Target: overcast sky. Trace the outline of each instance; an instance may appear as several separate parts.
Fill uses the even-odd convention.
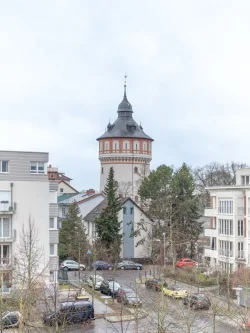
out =
[[[133,107],[135,121],[141,122],[145,132],[154,138],[152,169],[163,163],[178,166],[185,162],[191,165],[202,165],[215,160],[222,162],[233,160],[250,163],[249,145],[250,141],[250,1],[210,0],[150,0],[104,0],[63,0],[0,1],[0,150],[32,150],[50,152],[50,162],[73,179],[73,185],[79,189],[99,188],[99,167],[97,137],[103,133],[109,120],[113,122],[117,116],[117,107],[123,96],[123,75],[127,73],[127,96]]]

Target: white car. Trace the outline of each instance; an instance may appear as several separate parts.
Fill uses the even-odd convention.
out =
[[[82,264],[77,263],[76,261],[70,260],[66,260],[61,263],[60,268],[64,270],[80,270],[82,271],[86,269],[86,266]]]
[[[88,279],[87,278],[87,283],[89,287],[93,288],[94,286],[94,289],[100,289],[100,287],[104,279],[102,276],[98,275],[94,276],[96,275],[90,275]]]

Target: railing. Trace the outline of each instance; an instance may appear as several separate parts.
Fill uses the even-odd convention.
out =
[[[0,258],[0,266],[10,265],[11,263],[11,259],[8,257],[3,257],[5,258]]]
[[[242,250],[238,250],[237,257],[237,259],[245,260],[246,259],[245,256],[245,252]]]
[[[232,250],[220,249],[219,250],[219,255],[229,257],[233,257],[233,251]]]
[[[238,207],[237,211],[239,216],[244,216],[244,207]]]
[[[7,241],[15,240],[16,238],[16,231],[15,229],[11,230],[12,229],[7,229],[0,232],[0,242]]]
[[[223,228],[219,228],[219,235],[232,236],[233,236],[233,228],[225,228],[227,229]]]

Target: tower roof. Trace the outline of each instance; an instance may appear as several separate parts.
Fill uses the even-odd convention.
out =
[[[118,105],[118,117],[112,125],[109,121],[106,132],[97,139],[98,140],[105,138],[139,138],[148,139],[152,141],[154,140],[144,132],[142,126],[137,124],[133,118],[132,113],[133,113],[132,106],[127,98],[126,89],[126,82],[125,80],[124,89],[124,93],[122,102]],[[126,80],[126,75],[125,78]]]

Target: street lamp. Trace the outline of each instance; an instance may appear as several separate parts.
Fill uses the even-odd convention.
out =
[[[166,244],[165,233],[163,233],[164,243],[164,252],[163,250],[164,254],[163,252],[164,258],[164,274],[165,276],[166,263],[165,259],[166,255]]]
[[[105,333],[107,333],[107,309],[108,301],[109,300],[105,299],[105,318],[106,322],[105,329]]]

